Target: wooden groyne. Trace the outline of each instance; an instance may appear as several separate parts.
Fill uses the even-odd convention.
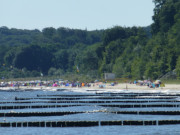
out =
[[[180,111],[115,111],[117,112],[112,112],[110,113],[121,114],[129,114],[144,115],[180,115]]]
[[[99,111],[77,111],[73,112],[69,111],[65,112],[14,112],[0,113],[0,117],[26,117],[39,116],[37,117],[44,116],[57,116],[70,115],[74,114],[87,113],[95,113],[99,112],[106,113],[123,114],[127,114],[142,115],[180,115],[180,111],[116,111],[114,112],[102,110],[97,110]]]
[[[81,104],[88,103],[94,103],[92,104],[96,103],[98,104],[101,103],[180,103],[180,101],[176,100],[99,100],[81,101],[65,100],[57,101],[59,100],[43,101],[24,101],[18,100],[20,101],[6,101],[0,102],[0,104],[26,104],[41,103],[83,103]]]
[[[21,98],[15,97],[15,100],[75,100],[90,99],[174,99],[178,97],[169,97],[165,96],[167,97],[90,97],[92,98],[84,97],[85,98],[79,97],[67,97],[59,98],[61,97],[55,98],[47,98],[49,97],[43,98]]]
[[[16,106],[18,105],[10,106],[0,106],[0,110],[5,110],[20,109],[26,109],[41,108],[58,108],[67,107],[82,106],[92,106],[92,104],[83,104],[79,105],[81,104],[65,105],[61,105],[55,104],[57,105],[28,105],[24,106],[26,105]],[[112,107],[127,108],[144,108],[159,107],[168,107],[175,108],[180,107],[180,104],[123,104],[119,105],[115,104],[98,104],[98,106],[108,107]]]
[[[28,105],[24,106],[16,106],[18,105],[14,106],[16,105],[12,106],[0,106],[0,110],[4,110],[15,109],[26,109],[41,108],[56,108],[67,107],[82,106],[84,105],[73,104],[75,105],[30,105],[26,106]]]
[[[138,96],[136,97],[143,96],[167,96],[169,97],[174,96],[178,97],[176,96],[180,96],[180,94],[171,94],[155,93],[97,93],[95,94],[79,94],[65,95],[66,94],[57,95],[59,94],[55,95],[37,95],[37,97],[90,97],[105,96],[126,96],[133,97]]]
[[[151,120],[123,120],[118,120],[119,116],[123,116],[124,114],[128,114],[128,117],[131,119],[131,116],[136,117],[136,115],[144,115],[143,118],[147,115],[164,115],[168,115],[175,116],[171,119],[174,119],[180,115],[180,111],[179,109],[180,105],[180,101],[178,101],[180,94],[151,93],[105,93],[83,94],[78,94],[72,93],[75,95],[70,94],[52,95],[35,95],[35,97],[26,97],[28,98],[15,97],[14,100],[7,101],[7,100],[0,102],[0,110],[11,110],[9,111],[1,111],[0,116],[2,118],[4,118],[4,122],[0,122],[0,127],[79,127],[102,126],[108,126],[113,125],[126,126],[137,125],[135,126],[157,125],[180,124],[180,120],[155,120],[155,117]],[[108,113],[114,117],[116,114],[117,121],[103,119],[100,121],[46,121],[46,117],[53,116],[59,116],[63,117],[65,115],[74,115],[75,118],[76,114],[80,114],[77,117],[81,117],[81,113],[84,115],[89,114],[89,118],[92,113],[97,113],[101,114]],[[50,108],[71,107],[75,106],[92,106],[87,108],[93,110],[91,111],[87,111],[86,107],[84,111],[83,107],[80,107],[80,112],[78,107],[77,110],[79,111],[70,111],[68,110],[72,108],[68,108],[67,111],[60,111],[60,109],[53,112],[53,109],[49,109],[43,110],[47,112],[42,112],[42,109],[36,109],[38,112],[34,112],[30,109],[37,108]],[[20,119],[18,117],[24,117],[22,122],[6,122],[6,117],[15,117],[12,119]],[[139,111],[144,109],[127,109],[118,109],[121,108],[151,108],[146,111]],[[158,111],[157,107],[168,107],[167,111]],[[27,117],[39,117],[38,121],[27,121],[31,119]],[[173,107],[177,109],[179,111],[170,111]],[[17,110],[14,109],[28,109],[26,110]],[[111,111],[117,109],[120,111]],[[118,107],[115,109],[112,107]],[[53,92],[52,94],[57,94]],[[94,109],[97,105],[98,107]],[[162,118],[166,118],[165,116]]]
[[[37,117],[44,116],[58,116],[69,115],[81,113],[87,113],[85,112],[73,112],[67,111],[69,112],[12,112],[4,113],[0,113],[0,117],[26,117],[39,116]]]
[[[174,95],[178,96],[179,95],[180,97],[180,94],[168,94],[161,92],[120,92],[116,93],[112,92],[114,93],[110,92],[105,92],[101,93],[97,93],[95,94],[102,95],[127,95],[131,94],[138,95],[148,95],[146,96],[151,95]]]
[[[121,121],[44,121],[26,122],[0,122],[0,127],[83,127],[100,126],[110,126],[114,125],[123,126],[142,126],[159,125],[167,125],[176,124],[180,124],[180,120],[147,120],[143,121],[133,120],[123,120]]]
[[[100,105],[98,106],[108,107],[112,107],[127,108],[143,108],[158,107],[162,107],[160,108],[165,107],[176,107],[174,108],[179,107],[180,107],[180,104],[135,104],[127,105],[129,104],[121,105],[115,105],[117,104],[113,105],[111,104],[109,105]]]

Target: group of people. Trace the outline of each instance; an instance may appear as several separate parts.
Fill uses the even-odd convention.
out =
[[[152,81],[150,80],[142,80],[144,81],[140,80],[136,81],[136,79],[133,83],[134,84],[142,86],[148,86],[150,88],[154,88],[165,87],[165,84],[161,82],[161,80]],[[129,82],[131,83],[133,82]]]
[[[86,82],[78,82],[62,81],[53,80],[51,81],[43,81],[38,80],[34,81],[18,81],[2,82],[0,83],[0,87],[20,87],[24,86],[29,87],[36,87],[40,86],[53,87],[59,87],[63,86],[68,87],[91,87],[91,84]]]

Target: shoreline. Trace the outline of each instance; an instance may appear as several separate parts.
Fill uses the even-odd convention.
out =
[[[17,87],[0,87],[0,90],[4,91],[13,90],[40,90],[55,91],[60,90],[58,91],[64,90],[76,92],[140,92],[150,92],[155,93],[153,92],[170,93],[180,93],[180,84],[166,84],[165,87],[154,88],[150,88],[146,86],[140,86],[135,84],[123,83],[118,84],[114,86],[110,86],[112,85],[109,83],[105,84],[104,83],[105,87],[103,88],[99,88],[99,85],[92,86],[92,85],[89,87],[79,87],[61,86],[55,87],[37,86],[32,86],[34,87],[28,86],[20,86],[19,88]]]

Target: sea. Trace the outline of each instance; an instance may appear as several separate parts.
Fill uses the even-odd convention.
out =
[[[112,121],[135,120],[139,121],[156,120],[180,120],[180,115],[148,115],[126,114],[120,114],[112,113],[110,112],[127,111],[180,111],[180,102],[165,102],[168,101],[175,100],[179,100],[178,96],[168,99],[155,99],[151,98],[143,99],[127,99],[123,98],[121,99],[116,97],[125,97],[121,95],[116,96],[112,96],[111,93],[107,93],[103,91],[96,91],[84,90],[84,92],[72,91],[69,89],[45,90],[41,89],[37,90],[26,89],[22,90],[15,89],[17,90],[0,90],[0,113],[21,112],[32,112],[36,113],[45,112],[87,112],[68,115],[56,116],[42,116],[20,117],[6,117],[6,115],[0,117],[0,123],[5,122],[25,122],[48,121]],[[108,125],[102,126],[102,125],[86,127],[0,127],[0,135],[64,135],[180,135],[180,124],[172,124],[167,125]],[[124,104],[128,105],[147,104],[174,104],[174,107],[131,107],[127,108],[115,107],[106,107],[102,105],[124,105]],[[134,100],[143,101],[151,101],[162,100],[162,102],[154,102],[136,103],[115,102],[118,101],[136,101]],[[3,109],[3,106],[29,106],[28,108],[23,108],[7,109]],[[115,101],[113,102],[104,103],[82,102],[77,102],[79,101]],[[44,106],[45,104],[50,106],[55,105],[55,107],[35,108],[30,106]],[[65,107],[56,107],[56,105],[70,105]],[[74,102],[60,102],[57,101],[76,101]],[[73,100],[72,96],[79,98]],[[102,95],[97,96],[97,93],[101,93]],[[111,97],[115,97],[114,99]]]

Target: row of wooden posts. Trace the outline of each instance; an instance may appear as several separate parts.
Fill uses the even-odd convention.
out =
[[[77,112],[79,111],[69,112],[71,111],[63,112],[14,112],[0,113],[0,117],[25,117],[40,116],[38,117],[45,116],[58,116],[69,115],[83,113],[94,113],[99,112],[108,113],[121,114],[125,114],[142,115],[180,115],[180,111],[114,111],[116,112],[102,111],[100,110],[95,112],[93,111],[81,111]]]
[[[55,97],[51,98],[53,97],[49,98],[48,97],[42,98],[17,98],[16,96],[15,100],[38,100],[36,99],[43,100],[75,100],[90,99],[174,99],[178,97],[174,96],[176,97],[170,97],[166,96],[164,97],[89,97],[91,98],[85,97],[61,97],[53,98]]]
[[[172,102],[170,103],[180,102],[179,100],[174,100],[180,95],[176,94],[172,95],[168,95],[160,93],[105,93],[103,94],[99,93],[94,94],[84,95],[38,95],[34,98],[21,98],[15,97],[16,102],[0,102],[0,104],[17,103],[46,103],[140,103],[161,102]],[[176,124],[180,124],[180,120],[144,120],[146,121],[138,120],[120,120],[118,121],[39,121],[33,122],[29,121],[25,122],[0,122],[0,127],[82,127],[97,126],[120,125],[122,126],[127,125],[161,125]],[[73,112],[69,111],[65,112],[18,112],[12,111],[5,113],[0,113],[0,117],[29,117],[36,116],[40,117],[47,116],[55,116],[70,115],[82,113],[97,113],[92,111],[78,111]],[[180,111],[118,111],[112,112],[99,110],[98,112],[108,113],[121,114],[144,115],[180,115]],[[180,104],[99,104],[99,106],[108,107],[133,108],[156,107],[180,107]],[[56,105],[15,105],[17,106],[12,105],[0,106],[1,110],[13,109],[36,108],[50,108],[65,107],[80,106],[84,106],[79,104],[69,105],[71,104],[64,105],[60,105],[56,104]],[[80,101],[78,101],[82,99],[102,99],[100,100]],[[33,100],[35,99],[36,101],[25,101],[26,100]],[[114,99],[112,100],[104,100],[106,99]],[[123,99],[121,100],[114,100],[116,99]],[[44,100],[51,100],[49,101],[43,101]],[[146,97],[140,97],[142,96],[148,96]],[[123,100],[127,98],[128,100]],[[134,99],[130,101],[129,99]],[[41,101],[37,101],[38,100],[43,100]],[[142,99],[144,100],[137,100]]]
[[[180,120],[160,120],[144,121],[128,120],[129,121],[126,120],[122,121],[53,121],[45,122],[47,121],[27,122],[2,122],[0,123],[0,127],[82,127],[99,126],[110,126],[114,125],[125,126],[140,126],[157,125],[165,125],[176,124],[180,124]]]
[[[93,106],[90,104],[91,105],[83,104],[80,105],[80,104],[63,105],[61,105],[55,104],[57,105],[22,105],[16,106],[18,105],[4,106],[0,106],[0,110],[4,110],[19,109],[26,109],[41,108],[56,108],[67,107],[82,106]],[[97,106],[110,107],[126,108],[144,108],[159,107],[168,107],[175,108],[180,107],[180,104],[120,104],[122,105],[114,104],[100,104]]]
[[[93,103],[99,103],[97,104],[102,103],[180,103],[180,100],[96,100],[84,101],[68,100],[62,100],[60,101],[56,100],[53,100],[49,101],[6,101],[0,102],[0,104],[25,104],[40,103],[91,103],[95,104]]]
[[[139,96],[137,97],[142,96],[170,96],[168,97],[173,96],[180,96],[180,94],[170,94],[154,93],[98,93],[94,94],[76,94],[68,95],[64,94],[58,95],[59,94],[55,95],[37,95],[37,97],[51,97],[49,96],[54,97],[86,97],[95,96],[93,97],[102,96]]]

